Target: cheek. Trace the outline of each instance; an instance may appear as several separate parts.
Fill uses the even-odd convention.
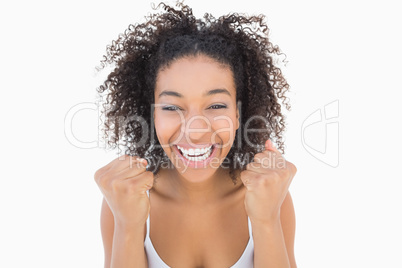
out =
[[[223,149],[230,149],[234,141],[237,128],[238,125],[236,117],[236,116],[235,112],[234,114],[230,114],[222,116],[215,117],[212,122],[213,122],[212,126],[214,131],[213,138],[213,139],[220,140],[223,142]]]
[[[174,134],[178,130],[180,131],[180,125],[181,119],[180,121],[180,116],[174,115],[168,115],[168,116],[162,113],[158,112],[155,111],[154,116],[155,114],[154,120],[155,128],[158,139],[161,144],[168,144],[170,139],[171,139]]]
[[[212,143],[217,143],[222,144],[224,148],[228,147],[230,149],[235,137],[236,131],[238,126],[238,122],[235,111],[219,115],[207,115],[205,120],[210,122],[211,130],[210,134],[206,133]],[[172,112],[173,113],[159,112],[155,111],[154,115],[155,115],[154,119],[156,132],[158,139],[161,144],[168,144],[177,141],[174,139],[180,139],[181,135],[185,132],[186,121],[184,117]]]

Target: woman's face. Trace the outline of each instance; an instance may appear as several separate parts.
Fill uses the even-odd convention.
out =
[[[227,67],[206,56],[191,56],[178,59],[158,73],[155,90],[155,105],[154,116],[156,133],[160,143],[176,169],[187,179],[193,181],[200,181],[214,174],[227,155],[233,143],[236,131],[239,127],[238,114],[236,103],[236,90],[232,71]]]

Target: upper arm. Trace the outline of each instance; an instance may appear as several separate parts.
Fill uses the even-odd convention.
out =
[[[114,226],[114,217],[104,197],[103,199],[101,211],[101,229],[102,237],[104,248],[104,253],[105,259],[104,268],[110,268],[112,249],[113,242]]]
[[[285,242],[288,255],[290,264],[292,268],[296,267],[294,252],[295,229],[295,213],[293,204],[290,192],[288,192],[285,198],[281,207],[280,219]]]
[[[104,248],[104,268],[110,268],[111,262],[113,244],[114,230],[114,217],[112,211],[111,211],[109,206],[105,199],[106,198],[103,198],[101,212],[101,231]],[[146,224],[144,224],[144,232],[146,235]],[[144,236],[144,242],[145,240],[145,234]]]

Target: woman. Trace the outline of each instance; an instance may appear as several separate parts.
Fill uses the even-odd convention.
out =
[[[95,179],[104,196],[101,215],[101,226],[105,252],[105,267],[296,267],[293,250],[295,226],[294,209],[288,188],[296,172],[295,166],[286,160],[273,145],[271,139],[275,138],[279,149],[283,150],[282,135],[285,124],[278,98],[289,107],[284,96],[289,87],[279,69],[273,65],[274,55],[280,53],[279,49],[271,44],[266,36],[268,29],[262,17],[247,17],[236,14],[215,18],[206,13],[203,20],[194,18],[191,8],[179,2],[177,10],[161,2],[164,12],[149,16],[147,23],[132,25],[109,46],[102,67],[110,63],[116,66],[99,90],[100,94],[107,93],[105,107],[105,133],[109,143],[114,146],[124,145],[127,153],[95,172]]]

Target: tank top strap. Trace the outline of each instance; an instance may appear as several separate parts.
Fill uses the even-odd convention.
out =
[[[248,224],[249,236],[252,240],[252,227],[250,218],[248,216]]]

